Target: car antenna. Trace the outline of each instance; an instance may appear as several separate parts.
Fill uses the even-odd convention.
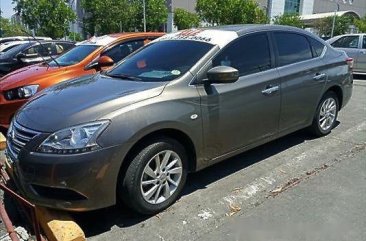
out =
[[[22,29],[21,31],[28,35],[28,38],[30,42],[30,38],[29,37],[33,38],[33,40],[40,44],[41,47],[45,50],[47,50],[39,40],[34,37],[34,36],[30,34],[26,31]],[[52,61],[54,61],[59,68],[61,67],[59,63],[50,55],[48,56],[50,57]],[[44,63],[46,63],[49,69],[50,66],[48,62],[48,60],[47,62],[41,54],[40,53],[40,57],[43,59]]]

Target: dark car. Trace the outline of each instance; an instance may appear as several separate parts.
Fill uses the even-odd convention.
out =
[[[58,41],[53,40],[49,41],[31,41],[17,46],[0,55],[0,76],[3,76],[15,70],[26,66],[31,65],[45,61],[50,60],[50,56],[55,57],[70,49],[74,47],[74,43],[67,41]]]
[[[163,36],[126,58],[111,70],[103,73],[86,76],[54,86],[34,96],[13,118],[8,133],[6,153],[9,169],[22,194],[36,204],[65,210],[82,211],[101,208],[115,204],[119,198],[139,213],[150,214],[158,212],[168,207],[178,198],[184,185],[188,172],[194,172],[247,150],[300,129],[309,128],[317,137],[329,134],[335,125],[338,112],[347,104],[352,94],[353,78],[348,56],[342,51],[336,50],[319,38],[308,32],[297,28],[272,25],[239,25],[202,29],[191,29]]]

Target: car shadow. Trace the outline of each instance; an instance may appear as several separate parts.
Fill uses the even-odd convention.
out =
[[[267,158],[300,144],[307,140],[311,140],[315,138],[305,130],[301,130],[258,147],[207,168],[196,173],[189,174],[184,190],[183,188],[182,196],[187,195],[201,189],[205,189],[208,185],[240,170],[248,167]],[[109,231],[113,226],[126,227],[137,225],[144,225],[143,222],[153,216],[142,216],[134,213],[122,204],[119,204],[115,206],[100,210],[81,213],[72,213],[72,216],[84,231],[87,237],[94,236]]]

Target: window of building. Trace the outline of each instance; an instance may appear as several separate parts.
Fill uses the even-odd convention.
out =
[[[300,0],[285,0],[285,6],[284,13],[291,14],[299,13],[300,11]]]
[[[274,33],[275,40],[278,50],[278,54],[279,56],[278,61],[278,65],[281,66],[298,62],[310,59],[313,57],[311,49],[309,42],[306,37],[298,34],[277,32],[278,33]]]
[[[269,45],[268,41],[267,34],[263,33],[264,34],[257,34],[243,37],[235,41],[223,50],[214,58],[213,63],[213,67],[218,66],[230,66],[237,69],[240,75],[245,75],[259,72],[267,70],[271,68],[271,61]]]

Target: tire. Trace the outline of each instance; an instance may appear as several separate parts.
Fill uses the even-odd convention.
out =
[[[336,123],[337,118],[339,109],[339,101],[337,96],[333,91],[329,91],[324,94],[324,95],[319,103],[314,117],[313,122],[310,128],[311,131],[315,136],[320,137],[329,134],[334,127]]]
[[[122,184],[117,193],[124,203],[135,211],[141,214],[149,215],[158,213],[165,209],[175,202],[179,196],[184,186],[187,175],[187,157],[186,152],[182,145],[174,139],[166,138],[162,138],[145,144],[134,158],[128,167],[123,179],[121,176]]]

